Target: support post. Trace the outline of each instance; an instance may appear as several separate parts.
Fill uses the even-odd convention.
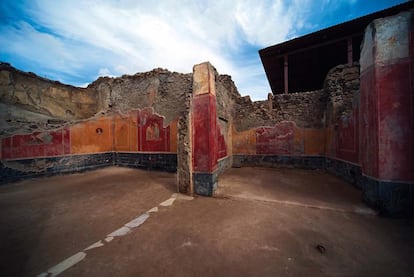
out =
[[[288,57],[286,54],[284,57],[284,93],[287,94],[289,90],[288,91],[289,87],[288,82],[289,81],[288,70]]]
[[[215,83],[216,75],[216,69],[208,62],[193,66],[193,103],[191,117],[192,115],[192,138],[193,146],[192,150],[193,170],[193,178],[194,192],[199,195],[212,196],[213,192],[217,186],[217,170],[218,159],[217,120]]]
[[[353,61],[353,49],[352,38],[348,38],[347,43],[347,55],[348,65],[352,65]]]

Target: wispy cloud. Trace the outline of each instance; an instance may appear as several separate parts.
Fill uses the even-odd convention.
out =
[[[221,72],[232,75],[241,92],[253,94],[257,93],[257,98],[262,98],[269,90],[257,51],[261,47],[285,40],[292,27],[293,19],[290,14],[286,14],[286,5],[281,1],[121,1],[43,1],[25,2],[23,13],[31,21],[20,20],[11,24],[1,26],[0,43],[6,48],[2,52],[7,52],[40,65],[46,69],[75,77],[82,73],[81,68],[90,67],[96,72],[85,77],[91,81],[100,75],[119,75],[149,70],[155,67],[162,67],[181,72],[189,72],[194,64],[208,60]],[[237,60],[238,54],[247,46],[255,48],[254,54],[243,60]],[[84,83],[86,78],[81,78],[78,83]],[[253,91],[259,88],[265,91]]]
[[[313,24],[308,21],[309,15],[315,12],[315,2],[310,0],[295,0],[291,1],[273,0],[258,1],[254,0],[224,1],[190,0],[176,1],[172,0],[156,1],[115,0],[101,1],[65,1],[34,0],[14,3],[0,4],[0,12],[7,14],[0,22],[0,59],[12,57],[28,61],[41,72],[37,73],[54,77],[60,81],[81,84],[92,81],[101,75],[116,76],[150,70],[157,67],[161,67],[180,72],[190,72],[194,64],[208,60],[222,73],[232,75],[241,93],[251,95],[253,99],[264,99],[270,90],[257,51],[261,48],[275,44],[296,36]],[[324,4],[329,5],[329,0],[324,0]],[[355,0],[346,0],[351,3]]]

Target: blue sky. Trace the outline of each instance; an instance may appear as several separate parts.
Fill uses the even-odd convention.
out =
[[[213,1],[205,0],[128,0],[60,1],[50,0],[12,1],[0,0],[0,61],[7,62],[24,71],[31,71],[43,77],[78,86],[84,86],[101,76],[118,76],[151,70],[160,67],[184,73],[191,72],[193,65],[205,61],[210,61],[217,69],[219,73],[231,75],[242,95],[250,95],[253,100],[265,99],[270,89],[257,50],[407,1],[395,0],[292,0],[288,1],[232,0]]]

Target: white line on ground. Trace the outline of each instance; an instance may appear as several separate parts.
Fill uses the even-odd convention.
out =
[[[145,213],[124,225],[129,228],[135,228],[139,226],[145,222],[149,217],[150,215],[147,213]]]
[[[155,207],[151,209],[146,212],[148,213],[158,212],[158,207]]]
[[[111,233],[106,236],[110,237],[114,237],[123,236],[129,233],[130,233],[131,229],[127,227],[124,226]]]
[[[113,237],[108,236],[104,239],[105,241],[105,242],[109,243],[110,242],[115,238]]]
[[[102,240],[107,243],[111,242],[115,237],[123,236],[131,232],[133,228],[136,228],[143,224],[149,217],[151,212],[152,213],[158,212],[158,207],[153,207],[152,209],[130,221],[120,228],[109,234]],[[45,272],[38,275],[38,277],[43,277],[56,276],[81,261],[86,257],[86,252],[79,252],[75,254],[56,265],[52,267]],[[158,205],[166,207],[172,205],[176,199],[185,200],[191,200],[194,198],[192,197],[175,193],[169,198]],[[87,251],[92,249],[101,247],[106,245],[100,240],[83,249],[83,251]]]
[[[83,250],[86,251],[96,248],[98,248],[104,246],[104,245],[100,239],[98,242],[96,242]]]
[[[160,202],[160,206],[165,206],[163,207],[170,206],[174,203],[174,202],[176,198],[170,197],[172,198],[170,198],[165,201],[161,203]]]
[[[48,269],[46,273],[42,273],[38,276],[56,276],[71,267],[76,264],[82,260],[86,257],[86,253],[82,252],[79,252],[68,258],[56,265],[49,269]]]

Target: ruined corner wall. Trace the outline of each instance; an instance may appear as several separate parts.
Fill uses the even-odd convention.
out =
[[[127,75],[117,78],[102,77],[97,80],[87,87],[96,92],[99,96],[101,94],[106,108],[121,113],[126,113],[133,109],[140,109],[152,107],[155,113],[162,115],[165,119],[164,123],[167,125],[177,118],[185,109],[185,105],[179,105],[179,103],[184,103],[188,93],[191,91],[192,74],[184,74],[175,72],[171,72],[165,69],[158,68],[148,72],[131,75]]]
[[[232,162],[233,149],[232,142],[233,126],[234,122],[233,113],[235,109],[235,101],[240,95],[230,75],[217,75],[216,80],[216,101],[217,105],[218,147],[218,157],[219,161],[218,166],[219,173],[232,166]]]
[[[326,155],[329,157],[343,160],[357,164],[359,163],[359,147],[358,126],[360,79],[360,70],[359,63],[355,63],[351,65],[339,65],[330,70],[325,80],[325,89],[328,95],[329,99],[326,110]]]
[[[325,111],[328,98],[325,90],[278,95],[269,95],[268,100],[264,101],[251,102],[248,97],[240,97],[237,102],[238,110],[235,111],[233,138],[233,153],[239,155],[308,155],[319,156],[324,155],[325,123]]]
[[[85,89],[62,84],[58,82],[39,77],[32,73],[23,72],[12,67],[8,64],[2,63],[0,65],[0,137],[6,137],[14,134],[55,129],[63,126],[65,122],[75,120],[90,118],[100,111],[104,109],[100,94],[89,88]]]
[[[0,69],[0,150],[0,167],[1,183],[7,182],[33,176],[90,169],[113,164],[142,168],[151,168],[172,171],[176,171],[177,135],[178,118],[185,110],[185,105],[180,105],[191,90],[192,74],[181,74],[160,69],[131,76],[126,75],[119,78],[100,78],[86,88],[79,88],[62,84],[39,77],[33,74],[20,71],[7,64],[1,64]]]
[[[359,90],[359,67],[357,63],[352,65],[340,65],[332,69],[326,77],[324,88],[315,91],[273,95],[269,94],[268,100],[253,102],[247,97],[236,98],[236,108],[234,112],[233,152],[237,157],[236,164],[265,165],[271,166],[280,165],[284,166],[317,167],[323,167],[326,155],[336,158],[349,158],[342,149],[345,143],[350,143],[347,138],[356,127],[356,121],[351,121],[357,113],[357,102]],[[357,149],[353,156],[358,156]]]
[[[18,106],[23,108],[29,111],[56,118],[68,120],[75,119],[82,119],[90,117],[94,115],[103,108],[102,101],[100,101],[100,95],[91,89],[85,89],[62,84],[58,82],[39,77],[32,73],[28,73],[20,71],[12,67],[8,64],[0,63],[0,101],[4,104]]]

